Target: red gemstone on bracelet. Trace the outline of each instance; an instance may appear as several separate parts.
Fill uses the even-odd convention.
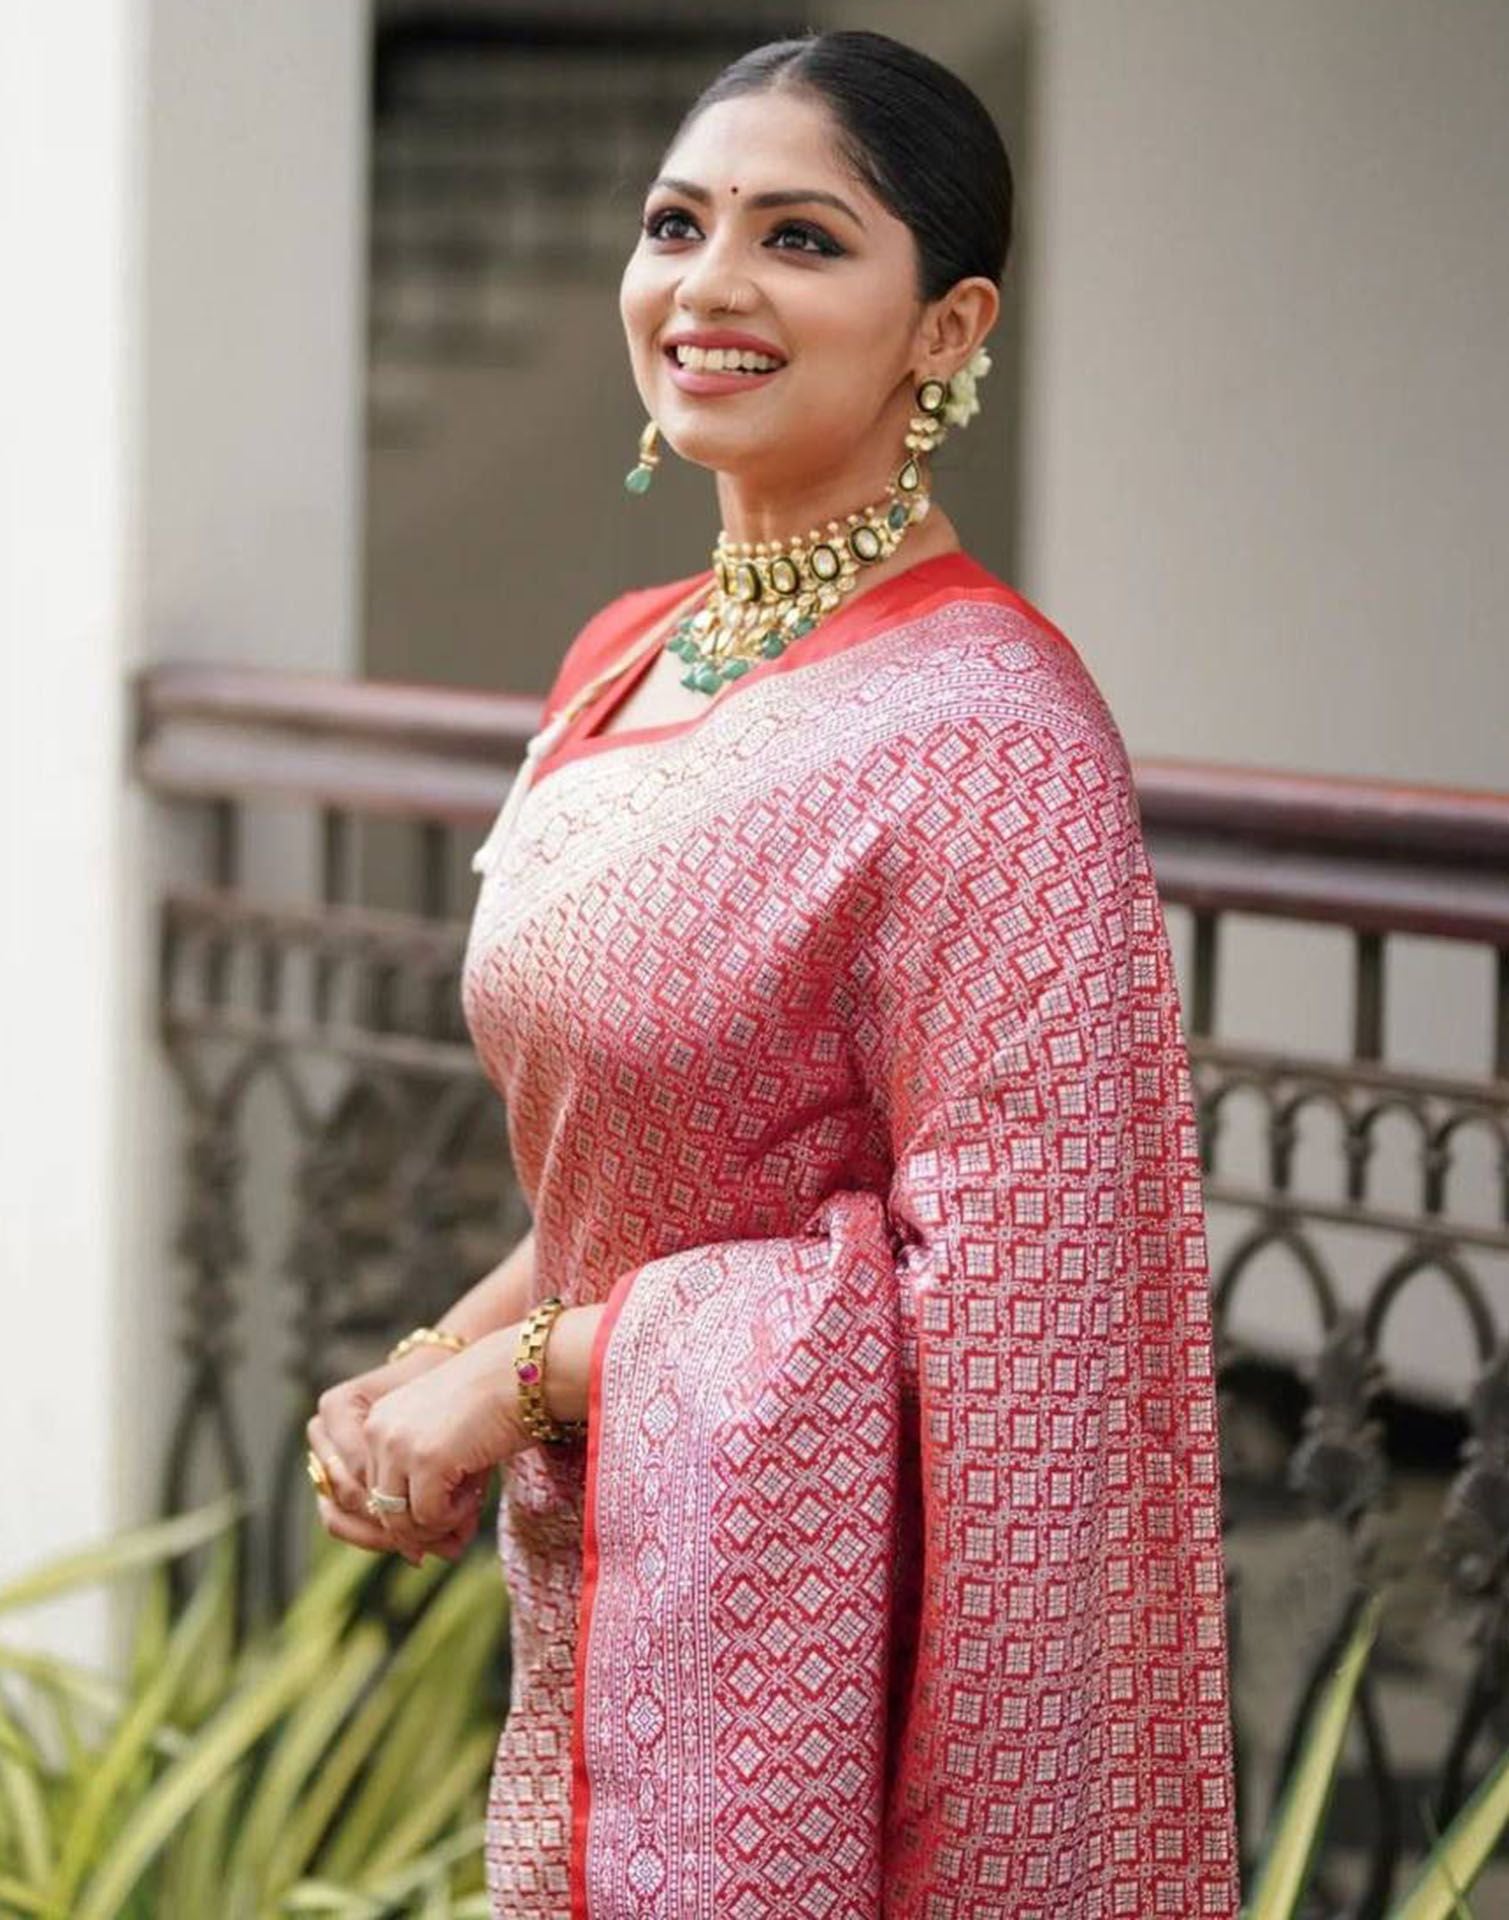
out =
[[[521,1382],[532,1383],[540,1378],[540,1369],[536,1363],[528,1361],[518,1362],[516,1370]]]

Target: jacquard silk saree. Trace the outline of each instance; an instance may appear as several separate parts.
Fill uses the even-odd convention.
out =
[[[536,1222],[536,1295],[607,1304],[594,1345],[587,1439],[523,1452],[505,1468],[498,1548],[512,1603],[513,1693],[492,1776],[485,1855],[495,1912],[558,1920],[904,1920],[1234,1916],[1238,1906],[1216,1413],[1202,1189],[1177,986],[1123,742],[1090,673],[1064,635],[978,563],[958,552],[920,562],[847,603],[787,653],[759,665],[690,721],[595,734],[643,668],[610,683],[541,755],[487,846],[461,986],[469,1031],[506,1109],[514,1164]],[[615,600],[572,641],[545,707],[553,716],[693,587],[691,579]]]

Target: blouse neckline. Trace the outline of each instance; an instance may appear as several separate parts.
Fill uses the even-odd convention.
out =
[[[900,617],[917,618],[937,601],[960,597],[995,598],[1023,605],[1016,593],[960,547],[916,562],[834,610],[813,633],[773,658],[760,661],[730,685],[706,709],[670,721],[600,733],[599,727],[642,681],[664,649],[652,649],[641,662],[604,688],[582,711],[533,770],[532,786],[562,764],[602,751],[668,739],[701,725],[714,706],[738,697],[744,688],[771,673],[800,671],[879,632]],[[669,584],[647,613],[615,636],[615,658],[627,651],[699,583],[711,584],[710,569]]]

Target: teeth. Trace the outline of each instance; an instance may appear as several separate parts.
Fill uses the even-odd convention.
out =
[[[775,370],[783,363],[752,350],[732,349],[707,349],[682,344],[675,347],[678,364],[693,370],[713,372],[755,372]]]

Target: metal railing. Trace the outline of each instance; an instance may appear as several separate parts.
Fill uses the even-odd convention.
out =
[[[1509,796],[1145,758],[1134,765],[1145,833],[1185,976],[1185,1012],[1210,1217],[1220,1380],[1235,1681],[1245,1657],[1259,1663],[1252,1690],[1286,1705],[1265,1746],[1245,1738],[1238,1692],[1239,1782],[1250,1799],[1249,1770],[1281,1778],[1308,1703],[1329,1667],[1347,1595],[1406,1570],[1419,1601],[1386,1636],[1359,1700],[1363,1753],[1339,1792],[1320,1894],[1380,1914],[1400,1860],[1449,1819],[1483,1770],[1483,1748],[1509,1740],[1509,957]],[[291,1131],[286,1251],[288,1422],[261,1493],[272,1592],[289,1584],[291,1516],[304,1513],[302,1422],[319,1389],[460,1293],[529,1223],[511,1174],[500,1106],[471,1049],[460,1014],[458,976],[473,885],[467,866],[540,714],[537,700],[220,668],[157,667],[139,681],[137,773],[153,794],[204,816],[203,883],[174,889],[162,904],[160,1027],[189,1115],[181,1257],[188,1383],[166,1468],[165,1504],[181,1506],[196,1471],[253,1484],[236,1403],[235,1330],[246,1299],[247,1110],[255,1087],[274,1088]],[[1255,922],[1330,928],[1350,954],[1349,1033],[1324,1055],[1238,1043],[1216,1031],[1229,950]],[[1419,936],[1487,955],[1482,1071],[1430,1071],[1385,1060],[1392,951]],[[1442,1405],[1396,1389],[1380,1357],[1390,1318],[1426,1287],[1465,1321],[1472,1356]],[[1301,1365],[1236,1336],[1235,1320],[1276,1257],[1299,1279],[1318,1331]],[[304,896],[256,898],[246,884],[247,848],[262,815],[291,808],[307,823]],[[1319,1115],[1334,1134],[1327,1190],[1297,1179],[1302,1131]],[[1239,1106],[1255,1124],[1257,1175],[1229,1167],[1227,1141]],[[1462,1202],[1462,1162],[1488,1152],[1491,1205],[1475,1213]],[[1261,1598],[1249,1538],[1285,1570]],[[1381,1142],[1392,1129],[1391,1181],[1379,1177]]]

